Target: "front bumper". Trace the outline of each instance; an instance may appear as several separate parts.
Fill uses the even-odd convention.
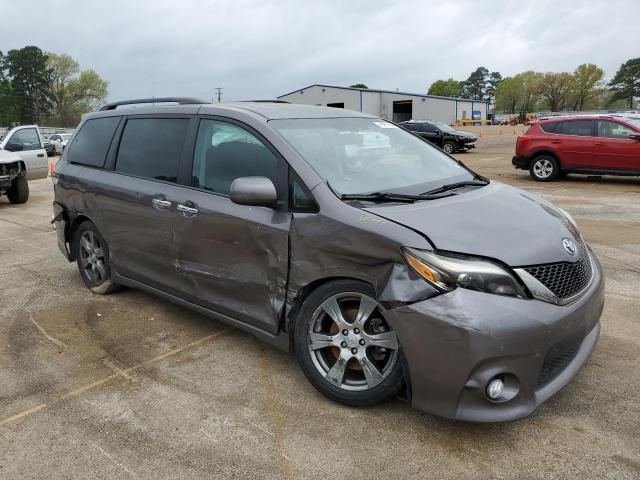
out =
[[[530,161],[530,157],[516,155],[512,157],[512,164],[515,168],[520,169],[528,170],[529,169]]]
[[[542,403],[566,385],[582,367],[595,347],[600,331],[599,319],[604,305],[604,281],[599,261],[591,254],[594,276],[589,287],[582,297],[571,305],[559,306],[537,300],[525,300],[482,293],[459,288],[451,292],[420,302],[387,311],[385,315],[397,334],[406,357],[410,376],[413,408],[448,418],[476,422],[494,422],[514,420],[529,415]],[[492,402],[485,395],[485,387],[490,379],[497,375],[506,373],[516,377],[519,391],[510,401]]]

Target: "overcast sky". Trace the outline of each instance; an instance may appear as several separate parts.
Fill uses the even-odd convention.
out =
[[[479,65],[507,76],[526,70],[549,71],[570,71],[585,61],[598,64],[609,79],[624,61],[640,56],[640,0],[467,1],[335,0],[245,0],[217,1],[179,0],[119,1],[55,0],[51,2],[0,0],[0,47],[2,51],[34,44],[45,51],[70,54],[85,69],[93,69],[109,82],[109,99],[177,95],[185,95],[211,99],[215,87],[223,87],[223,100],[272,98],[314,83],[345,85],[362,82],[373,88],[425,93],[432,81],[442,78],[464,79]]]

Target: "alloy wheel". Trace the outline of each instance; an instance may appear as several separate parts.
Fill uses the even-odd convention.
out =
[[[308,336],[308,350],[317,371],[331,384],[344,390],[353,391],[361,391],[368,390],[380,384],[388,377],[397,361],[399,345],[395,334],[382,315],[380,307],[374,299],[361,293],[350,292],[333,295],[323,302],[315,311],[309,323]]]
[[[544,179],[548,178],[553,174],[554,166],[551,161],[545,158],[543,158],[536,161],[533,168],[535,175],[539,178]]]
[[[105,265],[104,251],[97,235],[92,230],[87,230],[80,236],[79,247],[80,263],[83,275],[95,286],[99,285],[107,279],[107,271]]]
[[[449,143],[445,143],[443,147],[443,151],[448,154],[454,153],[453,152],[453,145]]]

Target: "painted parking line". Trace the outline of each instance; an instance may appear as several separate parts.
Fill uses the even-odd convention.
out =
[[[42,403],[28,409],[26,409],[4,419],[0,420],[0,427],[29,416],[59,402],[72,398],[95,388],[115,379],[122,379],[123,376],[142,368],[156,363],[167,358],[171,357],[221,336],[228,332],[231,329],[224,329],[219,331],[157,356],[130,367],[126,368],[106,377],[68,392],[48,403]]]

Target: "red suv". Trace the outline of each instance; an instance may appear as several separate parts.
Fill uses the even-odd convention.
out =
[[[533,179],[540,181],[549,181],[555,178],[569,173],[623,175],[640,175],[640,117],[628,117],[609,115],[594,115],[550,118],[534,122],[523,136],[518,137],[516,145],[516,153],[511,162],[517,168],[528,170]]]

